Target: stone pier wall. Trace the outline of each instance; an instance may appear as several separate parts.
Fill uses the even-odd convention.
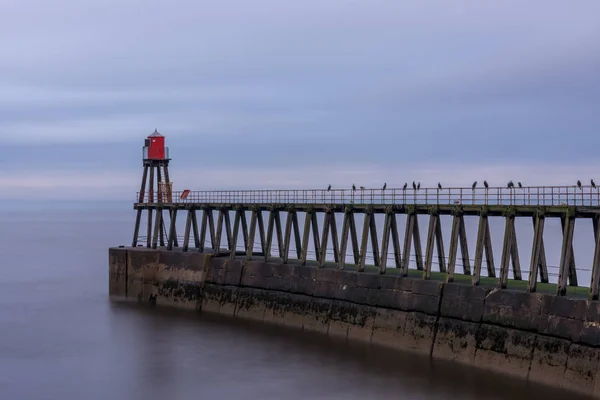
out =
[[[456,284],[345,270],[234,259],[191,252],[156,250],[141,248],[110,248],[109,253],[109,290],[111,298],[147,302],[274,323],[424,354],[434,358],[450,360],[546,384],[600,397],[600,302]]]

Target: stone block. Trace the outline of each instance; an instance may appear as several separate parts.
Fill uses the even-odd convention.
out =
[[[379,286],[383,289],[392,290],[396,288],[396,282],[401,278],[397,276],[384,274],[379,276]]]
[[[112,297],[121,297],[125,298],[127,295],[127,250],[124,248],[109,248],[109,295]]]
[[[466,364],[473,364],[477,347],[477,335],[479,324],[455,319],[441,317],[438,322],[433,349],[432,357],[459,362]]]
[[[376,273],[370,273],[365,272],[361,273],[356,273],[357,279],[357,286],[359,287],[376,290],[380,288],[380,274]]]
[[[374,311],[375,315],[374,318],[371,342],[383,346],[399,349],[403,349],[404,331],[408,313],[403,311],[377,308]]]
[[[303,319],[303,329],[307,331],[327,333],[328,329],[333,301],[328,299],[312,298],[309,303]]]
[[[285,325],[285,309],[290,300],[292,296],[291,294],[283,292],[279,292],[276,296],[269,296],[265,303],[264,322],[280,325]]]
[[[288,297],[283,297],[288,300],[284,308],[284,325],[297,328],[302,328],[304,318],[312,300],[311,296],[297,295],[292,295]]]
[[[245,261],[234,260],[230,260],[226,266],[226,271],[224,283],[226,285],[233,285],[237,286],[241,285],[242,275],[243,277],[245,266]]]
[[[264,294],[266,293],[260,289],[248,288],[240,288],[237,293],[237,302],[235,312],[235,316],[240,318],[259,321],[263,321],[266,308],[265,301],[269,296]]]
[[[554,386],[563,382],[569,351],[570,342],[562,339],[538,335],[536,341],[529,376],[532,381],[540,382]]]
[[[561,317],[561,316],[543,314],[538,317],[538,332],[545,335],[567,339],[574,342],[578,342],[582,333],[584,322],[581,320]]]
[[[526,379],[530,365],[536,338],[536,333],[525,332],[504,327],[496,326],[485,324],[480,324],[476,335],[477,341],[477,349],[473,363],[476,366],[509,375]]]
[[[569,348],[566,368],[563,380],[561,386],[567,389],[575,391],[584,394],[589,395],[593,394],[596,377],[596,373],[598,368],[600,350],[587,346],[575,344],[571,344]]]
[[[486,295],[482,320],[482,322],[531,331],[537,331],[537,322],[540,311],[540,295],[531,293],[519,292],[508,290],[493,289]]]
[[[476,287],[452,283],[454,284],[445,284],[441,301],[440,310],[440,316],[475,322],[480,322],[482,318],[484,309],[484,302],[486,293],[486,289],[481,287]]]
[[[343,273],[345,277],[347,273],[346,271],[339,271],[338,269],[328,268],[318,268],[316,271],[316,278],[315,276],[317,282],[328,283],[334,284],[338,283],[338,275]]]
[[[371,341],[375,317],[376,315],[375,309],[369,306],[356,304],[355,307],[356,312],[353,321],[349,326],[347,335],[349,340],[356,340],[364,343],[368,343]]]
[[[417,312],[410,312],[407,316],[404,334],[404,348],[407,350],[429,355],[432,347],[437,317]]]

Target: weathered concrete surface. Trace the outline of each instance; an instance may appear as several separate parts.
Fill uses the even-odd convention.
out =
[[[347,340],[357,340],[454,361],[546,384],[600,397],[600,302],[510,291],[377,274],[289,264],[281,264],[213,256],[192,252],[167,251],[142,248],[110,248],[109,253],[109,294],[114,298],[222,314],[320,332]]]

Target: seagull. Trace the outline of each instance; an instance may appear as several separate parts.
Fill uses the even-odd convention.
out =
[[[596,188],[596,185],[593,179],[591,179],[591,184],[592,188]]]
[[[330,191],[331,189],[331,184],[330,184],[327,189],[327,191]]]
[[[356,189],[356,187],[353,183],[352,188],[352,190],[355,191]]]
[[[382,190],[386,190],[387,184],[388,183],[384,183]]]
[[[581,182],[579,179],[577,182],[577,187],[581,189],[582,191]]]
[[[442,190],[442,186],[438,181],[438,190]]]
[[[412,184],[414,190],[416,190],[417,189],[415,181],[413,181]]]
[[[417,190],[421,189],[420,188],[420,182],[418,182],[417,186]]]
[[[486,190],[489,189],[489,186],[486,180],[485,179],[483,183]]]
[[[509,189],[514,187],[514,183],[512,181],[512,180],[508,182],[507,187],[508,189],[509,187]]]
[[[476,190],[475,189],[477,185],[477,181],[475,181],[472,185],[472,190]]]
[[[522,189],[523,187],[521,182],[518,182],[518,187]]]

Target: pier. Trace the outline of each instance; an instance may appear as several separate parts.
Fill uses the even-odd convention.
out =
[[[230,190],[212,191],[174,190],[169,171],[169,154],[162,135],[155,131],[145,141],[142,181],[134,200],[135,220],[132,245],[109,248],[109,291],[111,298],[212,313],[282,325],[413,352],[433,358],[449,360],[595,396],[600,399],[600,304],[598,300],[600,271],[600,192],[594,183],[559,186],[497,185],[471,183],[465,187],[425,187],[411,180],[397,187],[366,188],[350,183],[348,187],[293,190]],[[588,241],[593,254],[584,254],[574,239],[576,233]],[[476,234],[474,250],[469,247],[469,234]],[[534,234],[530,241],[524,226]],[[530,260],[521,259],[530,250]]]

